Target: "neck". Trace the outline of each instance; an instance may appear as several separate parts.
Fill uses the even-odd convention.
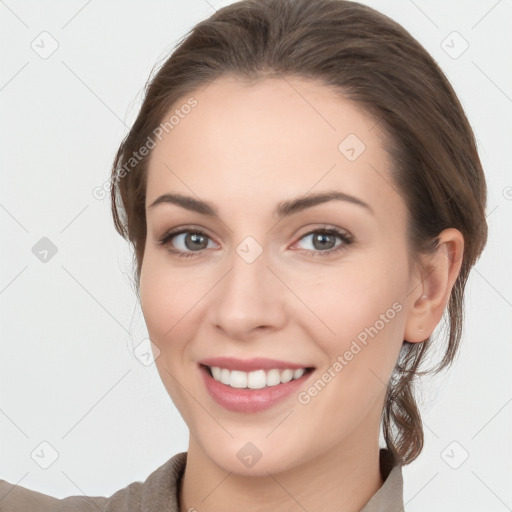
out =
[[[220,510],[227,512],[272,510],[276,512],[290,512],[300,510],[331,512],[359,512],[383,484],[380,471],[378,439],[361,439],[357,442],[345,443],[300,464],[282,471],[261,476],[246,476],[227,471],[215,464],[191,437],[188,451],[186,468],[180,485],[180,512],[196,511],[209,512]]]

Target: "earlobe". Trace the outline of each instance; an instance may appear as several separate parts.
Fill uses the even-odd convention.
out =
[[[440,321],[447,305],[452,290],[461,268],[463,257],[464,241],[463,236],[457,229],[449,228],[442,231],[438,237],[439,242],[436,250],[433,254],[425,256],[422,265],[422,271],[414,286],[413,290],[409,295],[409,306],[404,335],[404,340],[413,343],[425,341],[432,333]]]

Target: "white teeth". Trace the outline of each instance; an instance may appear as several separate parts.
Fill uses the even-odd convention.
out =
[[[305,371],[305,369],[301,368],[303,369],[298,369],[294,371],[293,378],[296,379],[300,378],[304,373]]]
[[[213,376],[217,381],[221,381],[221,376],[222,370],[218,367],[211,367],[211,369]]]
[[[229,384],[231,387],[238,388],[246,388],[247,386],[247,380],[248,380],[246,372],[238,371],[231,371],[230,373]]]
[[[276,369],[272,369],[267,372],[266,377],[266,385],[269,386],[273,386],[281,383],[280,370]]]
[[[294,379],[301,378],[305,371],[305,368],[297,369],[296,370],[290,369],[281,370],[277,369],[272,369],[267,371],[263,370],[258,370],[250,372],[239,371],[235,370],[231,371],[227,369],[218,367],[210,367],[214,379],[224,384],[234,388],[239,388],[260,389],[269,386],[274,386],[282,383],[286,383]]]
[[[226,369],[222,369],[221,372],[221,376],[220,380],[223,384],[228,385],[230,385],[230,371]]]
[[[251,389],[261,389],[267,385],[266,379],[266,375],[264,370],[260,370],[247,373],[247,386]],[[244,371],[239,373],[245,373]]]
[[[281,374],[281,382],[284,383],[288,382],[293,379],[294,371],[295,370],[287,369],[285,370],[283,370]]]

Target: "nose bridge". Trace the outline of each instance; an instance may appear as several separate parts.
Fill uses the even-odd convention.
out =
[[[267,266],[269,262],[268,254],[258,242],[252,237],[246,237],[233,251],[230,260],[230,269],[218,286],[210,306],[211,320],[218,327],[224,330],[226,334],[236,339],[245,339],[254,329],[265,327],[270,329],[281,327],[285,320],[283,302],[283,294],[278,292],[279,282]]]

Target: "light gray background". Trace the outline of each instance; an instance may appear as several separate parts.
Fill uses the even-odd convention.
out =
[[[1,130],[1,161],[0,224],[2,245],[0,279],[1,321],[0,379],[0,479],[59,497],[81,494],[108,496],[133,481],[142,480],[174,454],[187,448],[187,429],[167,394],[153,365],[143,366],[133,351],[148,335],[131,284],[131,256],[127,244],[114,232],[108,198],[98,201],[91,192],[107,180],[114,152],[136,116],[144,85],[154,65],[162,62],[178,39],[196,23],[227,3],[203,0],[131,2],[0,0],[1,75],[0,80]],[[406,510],[420,512],[433,510],[512,511],[512,386],[511,382],[512,274],[508,266],[511,259],[512,178],[510,160],[512,108],[512,3],[508,0],[464,1],[389,0],[365,2],[402,23],[437,60],[458,93],[476,133],[489,187],[488,219],[490,230],[488,246],[468,283],[465,334],[459,359],[449,373],[423,385],[426,444],[422,455],[404,470]],[[59,251],[44,264],[31,250],[42,237],[48,237]],[[53,451],[41,442],[48,442],[59,456],[47,470],[36,463],[50,462]],[[53,55],[39,55],[51,49],[52,38],[59,44]],[[467,41],[469,48],[455,59],[465,43],[454,31]]]

